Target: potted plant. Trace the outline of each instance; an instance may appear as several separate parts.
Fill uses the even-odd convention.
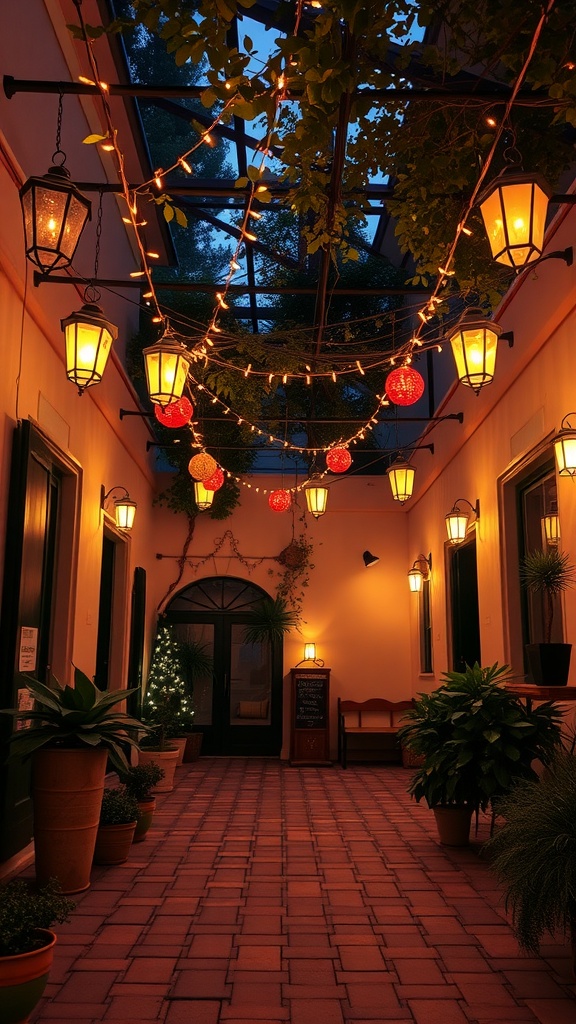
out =
[[[576,581],[576,567],[570,563],[568,555],[553,547],[546,550],[537,550],[526,555],[521,566],[520,577],[522,584],[530,593],[542,595],[544,622],[544,642],[527,644],[526,649],[530,671],[535,684],[541,686],[567,685],[571,652],[571,643],[552,643],[552,630],[554,617],[555,603],[559,594],[573,586]]]
[[[299,620],[297,612],[288,608],[286,602],[280,595],[275,598],[264,598],[261,603],[247,614],[247,623],[244,633],[244,638],[247,643],[274,643],[282,640],[287,633],[298,627]]]
[[[138,805],[136,799],[123,787],[112,789],[105,789],[103,794],[93,862],[100,865],[112,865],[122,863],[127,860],[138,820]]]
[[[74,902],[64,896],[56,879],[50,879],[42,888],[34,889],[24,880],[15,878],[0,887],[0,1024],[19,1024],[27,1019],[41,997],[45,987],[52,962],[56,936],[51,929],[55,922],[65,923],[75,906]]]
[[[420,694],[412,709],[405,713],[406,723],[398,731],[401,743],[414,753],[423,757],[423,762],[414,775],[409,790],[417,801],[424,799],[434,811],[442,844],[462,845],[468,842],[472,814],[496,805],[518,779],[535,777],[532,762],[537,758],[546,763],[560,740],[561,712],[550,702],[529,709],[518,696],[501,685],[507,681],[508,666],[480,667],[478,663],[462,672],[446,672],[443,684],[430,694]],[[443,830],[458,820],[458,832],[452,835]]]
[[[173,788],[175,769],[179,759],[179,750],[173,740],[194,715],[181,666],[181,646],[170,625],[162,624],[158,628],[143,705],[142,717],[150,728],[150,734],[142,748],[139,758],[141,764],[154,760],[161,764],[166,775],[156,791],[169,791]]]
[[[116,709],[116,705],[125,700],[132,690],[101,692],[83,672],[75,668],[75,686],[62,686],[54,679],[50,687],[28,677],[27,687],[35,701],[35,709],[23,711],[12,709],[6,712],[16,719],[32,723],[32,727],[16,731],[11,738],[11,757],[32,756],[32,791],[36,878],[42,884],[52,877],[58,879],[65,894],[88,889],[105,778],[107,758],[119,770],[127,769],[126,748],[138,747],[136,736],[148,729],[133,717]]]
[[[208,644],[195,640],[181,641],[180,658],[181,668],[189,693],[193,697],[195,685],[201,680],[212,676],[213,670],[213,659]],[[194,729],[191,717],[188,725],[184,724],[184,734],[186,738],[183,759],[184,763],[188,763],[197,759],[200,755],[203,737],[203,732]]]
[[[576,757],[571,750],[562,749],[555,752],[546,770],[539,779],[522,780],[500,803],[499,809],[504,818],[504,825],[498,829],[486,846],[494,870],[505,890],[506,907],[512,911],[513,924],[520,946],[529,953],[538,954],[541,940],[546,933],[564,932],[572,941],[573,968],[576,974]]]
[[[138,818],[133,840],[135,843],[143,840],[152,823],[156,802],[153,790],[164,777],[164,771],[157,762],[151,761],[149,763],[132,766],[127,771],[119,775],[120,781],[124,785],[126,792],[136,800],[138,805]]]

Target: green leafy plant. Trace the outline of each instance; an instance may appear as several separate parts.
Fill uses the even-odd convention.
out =
[[[183,674],[190,688],[193,689],[193,685],[196,680],[211,675],[213,670],[213,658],[207,644],[195,640],[181,641],[180,650],[180,663]]]
[[[29,883],[22,879],[15,878],[0,887],[0,956],[12,956],[33,951],[46,945],[46,937],[38,934],[38,929],[51,929],[54,924],[66,922],[76,905],[73,901],[63,895],[58,881],[53,878],[40,888],[33,888]]]
[[[297,612],[288,608],[284,599],[278,596],[274,598],[266,598],[248,614],[248,620],[244,634],[245,642],[253,644],[269,642],[271,644],[282,640],[285,634],[298,627],[298,616]]]
[[[572,587],[576,582],[576,567],[571,563],[567,554],[559,551],[556,547],[545,550],[537,550],[526,555],[523,560],[520,571],[520,578],[522,583],[530,592],[543,594],[545,601],[545,643],[551,642],[555,598],[564,591]]]
[[[506,821],[486,846],[494,870],[505,889],[506,906],[511,910],[514,928],[520,945],[529,953],[537,954],[543,935],[561,930],[575,939],[576,919],[576,758],[573,752],[563,749],[556,751],[541,779],[522,780],[500,803],[499,809]]]
[[[183,671],[182,660],[182,647],[170,625],[160,624],[158,630],[153,652],[142,714],[145,721],[150,726],[150,734],[145,745],[156,747],[162,751],[168,750],[170,737],[180,736],[191,730],[194,716],[189,690]]]
[[[399,730],[400,741],[407,749],[425,758],[412,779],[409,791],[417,801],[425,799],[429,806],[467,806],[476,811],[497,804],[519,778],[535,777],[531,764],[536,757],[546,764],[560,740],[561,713],[551,702],[529,709],[518,696],[501,686],[507,680],[508,666],[480,667],[477,662],[473,667],[467,666],[465,672],[446,672],[442,686],[429,694],[420,694],[413,709],[405,713],[408,723]]]
[[[130,715],[112,709],[136,690],[131,689],[101,692],[81,670],[74,668],[74,686],[63,686],[54,678],[50,687],[28,676],[26,687],[35,700],[34,710],[7,709],[2,711],[18,721],[32,722],[32,727],[18,731],[11,737],[11,758],[27,756],[44,746],[67,748],[105,747],[112,763],[116,769],[124,770],[129,766],[123,748],[126,744],[138,749],[137,735],[148,731],[147,727]]]
[[[165,771],[155,761],[149,763],[132,766],[125,772],[119,775],[120,780],[124,787],[126,792],[137,801],[145,801],[151,799],[153,788],[165,777]]]
[[[99,821],[100,826],[105,826],[125,824],[137,821],[139,812],[136,798],[127,791],[125,787],[104,790]]]

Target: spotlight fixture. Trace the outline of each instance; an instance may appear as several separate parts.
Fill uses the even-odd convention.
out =
[[[408,573],[409,587],[411,592],[418,593],[422,591],[423,581],[429,578],[432,566],[432,558],[431,553],[427,556],[420,554],[414,562],[412,567]],[[424,568],[420,567],[424,564]]]
[[[116,526],[120,529],[128,531],[132,529],[133,524],[137,507],[137,503],[131,499],[126,488],[120,485],[116,485],[106,492],[103,485],[101,489],[101,508],[105,511],[105,504],[112,492],[118,489],[124,491],[124,497],[119,497],[114,499]]]
[[[458,545],[464,541],[466,537],[470,515],[469,511],[462,511],[459,507],[459,503],[465,502],[470,508],[475,515],[477,523],[480,517],[480,504],[478,498],[475,505],[466,499],[460,498],[455,502],[453,507],[449,513],[445,516],[446,527],[449,541],[454,545]]]
[[[363,552],[363,559],[365,567],[369,568],[379,563],[379,557],[374,555],[369,551],[367,550]]]
[[[569,416],[576,416],[576,412],[570,412],[564,416],[562,420],[560,430],[555,436],[553,440],[555,453],[559,476],[568,476],[572,477],[576,476],[576,430],[569,424]]]

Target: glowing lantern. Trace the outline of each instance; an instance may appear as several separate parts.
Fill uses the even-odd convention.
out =
[[[211,477],[216,472],[217,464],[214,458],[207,453],[203,452],[193,456],[188,465],[188,470],[191,476],[198,480],[203,481]]]
[[[308,511],[317,519],[326,513],[329,490],[327,486],[322,483],[321,478],[319,474],[313,474],[309,481],[307,481],[303,488],[305,495]]]
[[[292,502],[291,495],[289,491],[283,489],[279,489],[271,492],[268,498],[269,507],[276,512],[282,512],[290,509]]]
[[[214,491],[207,489],[202,481],[194,481],[194,492],[196,505],[199,511],[204,511],[211,507],[214,497]]]
[[[65,336],[66,358],[66,372],[68,377],[78,388],[80,395],[84,389],[101,381],[112,344],[118,335],[118,328],[106,319],[101,308],[95,303],[85,303],[80,310],[71,314],[60,322]]]
[[[415,472],[415,468],[399,457],[386,471],[390,482],[393,498],[402,504],[412,496]]]
[[[174,429],[181,427],[189,422],[194,412],[193,406],[187,397],[183,396],[177,400],[165,406],[155,405],[154,410],[156,418],[163,426]]]
[[[492,183],[479,199],[479,204],[492,253],[493,259],[509,267],[520,268],[539,258],[542,254],[548,203],[552,192],[545,180],[538,174],[517,173],[513,170],[505,170]]]
[[[328,469],[335,473],[342,473],[348,470],[352,463],[352,458],[347,448],[341,447],[336,447],[329,450],[326,455],[326,462]]]
[[[493,381],[498,341],[502,328],[497,324],[481,317],[481,309],[463,316],[448,335],[456,365],[457,372],[460,383],[471,388],[478,394],[481,388]]]
[[[68,169],[62,164],[51,167],[45,176],[29,178],[19,191],[24,221],[26,257],[44,273],[69,266],[72,261],[81,233],[87,220],[90,216],[91,204],[77,189],[71,181]]]
[[[386,396],[396,405],[407,406],[414,404],[422,397],[425,387],[424,379],[419,372],[409,366],[402,366],[392,371],[388,376],[385,383]]]
[[[562,420],[560,430],[553,439],[554,446],[559,476],[576,477],[576,430],[570,424],[569,417],[576,414],[571,412],[566,415]]]
[[[213,492],[218,490],[224,485],[224,474],[221,468],[217,467],[214,473],[209,477],[202,480],[204,487],[208,490]]]
[[[164,336],[155,344],[144,349],[143,354],[145,365],[148,393],[151,402],[164,406],[172,403],[181,397],[185,385],[190,364],[191,358],[184,345],[174,340],[170,340],[170,336],[167,331]]]

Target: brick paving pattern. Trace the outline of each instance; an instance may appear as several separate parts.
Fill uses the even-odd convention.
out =
[[[175,791],[159,796],[153,829],[122,866],[94,869],[91,888],[79,897],[70,923],[59,927],[55,963],[44,998],[31,1019],[38,1024],[121,1024],[285,1024],[576,1024],[576,989],[567,945],[560,940],[543,945],[541,959],[521,955],[506,917],[500,891],[480,850],[490,824],[484,818],[470,848],[450,849],[438,845],[432,813],[410,800],[406,793],[409,771],[397,767],[293,768],[271,759],[205,758],[178,770]]]

